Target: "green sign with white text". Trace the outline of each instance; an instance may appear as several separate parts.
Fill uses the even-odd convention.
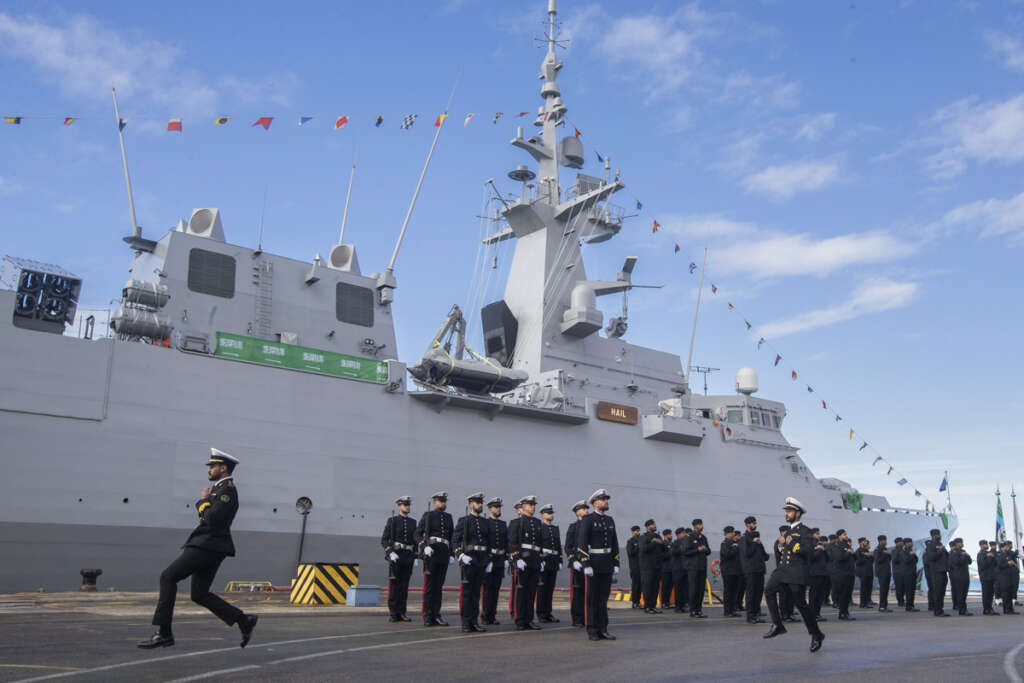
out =
[[[252,362],[384,384],[388,378],[387,366],[384,362],[342,354],[334,352],[275,342],[239,335],[217,332],[217,343],[214,355]]]

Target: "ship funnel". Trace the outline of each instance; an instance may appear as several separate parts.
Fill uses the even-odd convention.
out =
[[[742,394],[749,396],[759,390],[757,373],[753,368],[745,367],[738,370],[736,377],[736,392]]]

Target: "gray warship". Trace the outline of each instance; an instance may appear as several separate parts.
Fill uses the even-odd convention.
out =
[[[828,530],[844,527],[854,536],[912,536],[920,545],[935,526],[948,538],[957,527],[955,513],[944,527],[936,513],[892,506],[885,497],[864,493],[857,511],[848,506],[849,483],[817,476],[783,434],[786,406],[757,395],[757,373],[742,367],[732,396],[693,394],[680,356],[628,342],[626,315],[605,321],[596,298],[630,291],[636,257],[625,257],[621,271],[590,280],[581,255],[581,244],[612,242],[626,217],[609,199],[625,187],[619,177],[578,174],[565,189],[559,174],[583,167],[583,145],[577,137],[557,135],[567,110],[558,82],[555,0],[549,0],[547,50],[541,65],[540,105],[529,137],[519,127],[510,143],[530,161],[508,173],[517,190],[502,201],[486,243],[516,240],[504,297],[466,315],[480,316],[484,352],[466,347],[466,319],[458,305],[437,310],[442,326],[420,358],[404,363],[398,351],[391,303],[400,292],[392,264],[381,273],[363,274],[354,246],[339,240],[326,259],[305,262],[230,243],[217,208],[199,208],[156,241],[142,237],[133,218],[127,280],[107,338],[65,335],[83,284],[72,272],[30,259],[5,257],[0,277],[0,442],[4,470],[0,486],[0,592],[65,589],[77,585],[79,568],[102,567],[102,586],[148,590],[196,520],[195,500],[208,447],[217,446],[243,461],[236,474],[241,505],[233,530],[239,556],[225,564],[221,578],[286,583],[295,573],[299,535],[298,498],[312,500],[302,554],[305,561],[358,562],[363,583],[381,583],[387,574],[378,539],[396,496],[411,494],[417,516],[433,492],[446,489],[455,501],[477,489],[509,501],[531,493],[555,504],[564,525],[571,504],[601,486],[612,491],[612,513],[623,527],[650,517],[674,524],[698,514],[712,533],[753,513],[770,526],[787,495],[808,506],[807,522]]]

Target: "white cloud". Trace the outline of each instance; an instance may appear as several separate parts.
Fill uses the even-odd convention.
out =
[[[1018,40],[998,31],[987,31],[984,37],[990,51],[1002,60],[1007,68],[1017,71],[1024,71],[1024,43]]]
[[[717,100],[724,102],[744,102],[758,109],[771,108],[791,108],[798,103],[800,88],[798,83],[787,80],[781,75],[755,76],[743,71],[738,71],[727,77],[720,86],[721,92]]]
[[[861,284],[846,301],[831,307],[814,310],[789,318],[771,322],[758,328],[758,333],[765,337],[775,339],[787,335],[819,328],[851,320],[866,315],[883,311],[906,307],[916,298],[920,286],[914,282],[898,282],[886,279],[872,279]]]
[[[979,200],[950,210],[933,226],[945,231],[964,228],[977,230],[981,237],[986,238],[1006,236],[1013,242],[1024,242],[1024,192],[1005,200],[997,199]]]
[[[229,75],[211,79],[183,65],[180,50],[170,44],[131,35],[123,35],[105,26],[93,17],[82,15],[72,17],[64,25],[48,24],[36,18],[21,18],[0,12],[0,52],[30,63],[68,94],[91,99],[108,99],[111,85],[134,104],[174,105],[173,113],[214,112],[221,93],[248,102],[256,101],[285,104],[289,101],[296,79],[292,74],[284,73],[255,81]]]
[[[24,191],[24,187],[19,184],[1,176],[0,177],[0,195],[8,196],[20,193]]]
[[[666,231],[686,239],[702,240],[731,237],[752,234],[758,230],[754,224],[737,221],[724,217],[719,214],[682,214],[680,215],[666,215],[661,218],[660,223]]]
[[[787,199],[798,192],[818,190],[834,182],[839,175],[839,165],[833,162],[811,161],[770,166],[756,173],[747,176],[743,182],[748,191],[764,194],[774,199],[781,200]]]
[[[811,117],[804,122],[796,134],[796,138],[806,140],[811,142],[816,141],[835,126],[837,113],[831,112],[817,115]]]
[[[809,276],[823,277],[842,269],[858,265],[884,263],[907,257],[917,250],[917,246],[899,239],[885,232],[855,233],[824,239],[817,239],[807,234],[779,235],[739,242],[712,252],[712,257],[718,272],[740,272],[755,278],[798,276]]]
[[[925,160],[925,168],[934,178],[947,180],[961,174],[966,168],[968,159],[983,162],[1014,162],[1024,159],[1024,95],[1018,95],[1005,101],[980,102],[974,97],[960,100],[940,110],[928,122],[938,129],[935,140],[943,148]]]

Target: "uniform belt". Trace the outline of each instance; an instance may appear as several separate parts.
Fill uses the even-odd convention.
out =
[[[396,549],[409,550],[413,550],[414,549],[412,545],[402,543],[396,542],[392,543],[392,547]]]
[[[469,550],[470,551],[488,551],[489,547],[485,546],[475,545],[468,545],[463,547],[463,551]]]
[[[529,544],[521,544],[520,547],[521,549],[539,551],[541,550],[541,548],[537,546]]]
[[[542,549],[542,553],[547,556],[556,555],[558,554],[558,551],[554,550],[546,549]]]
[[[505,551],[501,549],[493,549],[491,554],[498,555],[504,555]]]
[[[432,543],[442,543],[446,545],[450,545],[450,543],[447,539],[439,537],[429,537],[428,540]]]
[[[591,554],[607,554],[612,552],[611,548],[591,548],[589,552]]]

